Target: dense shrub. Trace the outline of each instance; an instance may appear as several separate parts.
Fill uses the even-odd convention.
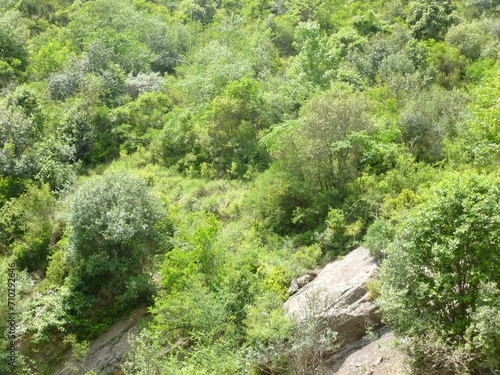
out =
[[[497,261],[500,235],[500,214],[498,176],[479,176],[471,173],[462,176],[452,175],[437,186],[430,197],[414,209],[407,220],[400,227],[394,241],[388,247],[387,258],[382,265],[381,273],[382,309],[386,321],[394,326],[399,334],[405,337],[416,337],[415,346],[408,346],[417,362],[454,371],[463,366],[479,367],[497,365],[496,358],[499,349],[485,329],[484,312],[489,311],[498,316],[496,300],[485,297],[484,293],[497,293],[500,281]],[[464,346],[468,349],[456,362],[453,358]],[[427,344],[432,344],[423,353],[419,352]],[[491,324],[498,324],[494,319]]]

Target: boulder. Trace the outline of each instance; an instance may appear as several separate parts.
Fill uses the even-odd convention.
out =
[[[363,338],[349,345],[329,359],[325,360],[320,373],[327,375],[401,375],[410,373],[409,365],[406,363],[404,354],[399,350],[394,347],[395,337],[393,332],[386,327],[384,327],[374,333],[374,339],[369,339]]]
[[[367,282],[377,278],[378,272],[378,265],[367,249],[363,247],[358,247],[340,260],[333,261],[325,266],[314,279],[305,285],[287,300],[284,305],[285,313],[297,321],[303,321],[307,319],[316,319],[333,331],[337,332],[337,338],[336,345],[339,350],[362,337],[366,334],[367,327],[375,329],[381,326],[381,318],[376,305],[369,299],[367,291]]]

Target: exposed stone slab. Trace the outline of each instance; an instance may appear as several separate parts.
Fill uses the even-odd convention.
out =
[[[381,318],[376,305],[367,297],[367,282],[377,278],[378,272],[378,265],[367,249],[363,247],[358,247],[343,258],[327,264],[315,278],[289,298],[284,305],[285,312],[290,316],[299,321],[311,318],[319,320],[324,323],[332,330],[338,332],[337,343],[339,350],[364,336],[368,327],[374,329],[381,326]]]

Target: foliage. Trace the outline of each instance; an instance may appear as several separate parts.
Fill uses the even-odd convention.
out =
[[[446,39],[447,43],[456,48],[465,56],[472,59],[476,59],[481,56],[481,52],[485,37],[485,34],[481,27],[477,24],[466,24],[462,23],[455,26],[450,27],[446,35]]]
[[[139,73],[135,76],[131,74],[128,75],[126,79],[127,89],[128,94],[135,100],[140,95],[147,92],[160,92],[165,81],[158,73],[152,72],[154,73]]]
[[[29,34],[27,26],[19,11],[13,9],[2,12],[0,19],[0,71],[0,87],[5,87],[11,80],[15,80],[22,76],[23,72],[26,68],[28,61],[28,53],[26,49],[26,44]]]
[[[444,143],[447,139],[453,139],[457,133],[457,124],[461,114],[459,108],[465,104],[465,98],[461,97],[457,94],[449,93],[438,87],[433,87],[428,91],[423,91],[414,99],[409,101],[401,113],[400,125],[402,129],[403,140],[407,143],[408,147],[415,156],[418,161],[423,160],[430,163],[438,161],[443,158],[442,151]]]
[[[147,145],[152,137],[152,133],[163,127],[166,115],[172,108],[171,101],[167,95],[161,93],[145,92],[134,101],[126,104],[115,109],[112,114],[113,130],[122,140],[121,148],[129,152],[137,151],[138,147]]]
[[[26,187],[26,192],[17,198],[7,202],[2,209],[3,213],[3,218],[0,225],[1,230],[0,235],[2,239],[2,253],[5,255],[14,255],[19,268],[33,271],[47,266],[47,258],[50,251],[49,247],[51,238],[53,213],[54,209],[54,198],[47,185],[41,186],[32,185]]]
[[[295,329],[280,313],[289,280],[350,249],[362,241],[387,268],[405,255],[402,271],[412,264],[404,249],[416,240],[430,257],[424,258],[442,271],[425,275],[432,266],[420,266],[421,276],[429,282],[398,296],[407,298],[387,314],[434,326],[403,342],[425,374],[440,366],[466,372],[482,366],[498,372],[497,281],[494,276],[467,283],[473,289],[462,299],[451,286],[458,272],[451,270],[457,259],[473,259],[459,245],[481,233],[481,226],[444,226],[447,232],[421,224],[414,237],[403,228],[434,218],[444,220],[452,210],[423,217],[440,198],[454,196],[457,202],[482,202],[484,178],[496,179],[500,165],[499,94],[500,8],[495,0],[414,1],[224,0],[3,0],[0,9],[0,265],[16,261],[23,290],[19,313],[24,318],[18,373],[54,373],[63,352],[72,345],[84,351],[85,343],[103,333],[114,321],[139,304],[150,308],[152,323],[138,336],[124,370],[130,373],[179,374],[280,372],[310,373],[328,346],[328,335],[319,324]],[[440,180],[451,174],[463,175],[463,196]],[[480,217],[457,210],[455,217],[468,223]],[[441,314],[412,316],[426,308],[438,310]],[[447,187],[453,194],[429,193]],[[483,276],[482,262],[474,270]],[[300,338],[300,329],[311,333]]]
[[[50,135],[44,137],[43,124],[44,120],[39,107],[39,102],[33,92],[25,89],[19,89],[8,97],[7,101],[0,101],[0,111],[2,115],[0,122],[0,142],[1,146],[0,153],[0,172],[2,176],[18,179],[29,179],[48,183],[55,189],[62,189],[71,183],[74,177],[73,167],[70,163],[74,160],[74,149],[68,147]]]
[[[218,341],[212,345],[194,349],[190,352],[184,350],[181,355],[177,356],[175,351],[177,345],[173,346],[162,355],[163,347],[156,342],[154,334],[146,329],[131,340],[132,344],[132,350],[127,353],[128,359],[125,363],[124,368],[125,374],[149,375],[158,374],[207,374],[205,373],[230,374],[240,372],[242,367],[238,351],[230,340]]]
[[[363,245],[370,250],[370,254],[376,258],[376,259],[381,260],[384,256],[384,251],[387,247],[393,236],[393,229],[389,223],[382,219],[380,219],[371,224],[368,228],[365,236],[363,240]]]
[[[328,38],[322,33],[318,24],[310,21],[309,22],[300,24],[296,29],[294,46],[298,53],[295,58],[289,74],[297,79],[301,84],[310,85],[318,85],[323,87],[327,87],[331,79],[335,77],[335,73],[337,62],[336,51],[328,45]]]
[[[499,360],[500,348],[498,344],[500,328],[500,307],[498,303],[500,295],[498,285],[493,282],[483,282],[480,286],[475,310],[469,312],[471,315],[471,324],[467,330],[466,337],[468,348],[471,352],[477,350],[485,360],[485,366],[492,371],[500,366]]]
[[[129,174],[118,174],[96,177],[84,185],[76,192],[72,202],[69,221],[69,244],[77,257],[87,257],[95,255],[101,252],[116,253],[116,255],[129,257],[140,255],[133,253],[132,248],[141,244],[145,245],[154,238],[152,230],[161,217],[161,213],[158,201],[148,192],[145,182]],[[100,245],[96,249],[95,242]]]
[[[211,215],[206,216],[193,214],[191,220],[191,228],[185,227],[174,239],[174,244],[179,241],[178,245],[166,254],[162,269],[162,278],[161,283],[162,289],[156,301],[154,309],[158,329],[167,331],[174,341],[185,337],[194,338],[198,332],[203,332],[208,340],[218,334],[225,326],[227,303],[217,292],[218,286],[221,282],[221,264],[223,260],[221,252],[216,246],[215,242],[219,224],[215,217]]]
[[[253,74],[251,64],[251,60],[233,46],[227,44],[217,40],[212,41],[189,57],[189,65],[185,64],[177,69],[185,77],[183,81],[179,83],[181,89],[185,92],[188,97],[188,101],[192,101],[196,105],[212,99],[221,92],[225,85],[231,81],[235,81]]]
[[[497,115],[500,107],[497,100],[495,99],[498,94],[498,83],[499,81],[497,76],[498,68],[497,64],[490,70],[487,81],[477,86],[473,92],[473,98],[470,105],[472,116],[468,118],[464,125],[460,130],[460,137],[455,144],[450,144],[450,152],[455,160],[471,162],[472,164],[482,168],[487,168],[494,171],[498,165],[498,149],[500,142],[498,138],[498,130],[499,123]]]
[[[498,286],[498,267],[495,261],[498,247],[497,233],[500,229],[498,176],[480,176],[470,173],[462,176],[453,175],[444,180],[427,200],[412,211],[408,219],[400,228],[396,237],[387,250],[387,257],[382,266],[381,274],[382,308],[386,320],[395,326],[399,333],[408,337],[421,337],[426,342],[433,339],[435,335],[443,339],[443,343],[452,350],[465,343],[465,333],[470,331],[474,316],[479,316],[478,308],[495,307],[482,299],[479,293],[484,280]],[[492,360],[490,352],[481,352],[479,347],[469,349],[474,356],[479,355],[479,365]]]
[[[301,222],[293,220],[295,214],[299,208],[305,208],[309,206],[312,201],[307,192],[307,184],[294,179],[293,175],[271,168],[256,179],[255,187],[247,197],[244,202],[246,210],[251,210],[255,212],[255,216],[263,227],[269,227],[278,233],[287,233],[292,228],[303,227]]]
[[[22,194],[25,190],[25,181],[21,179],[8,176],[6,177],[0,177],[0,208],[11,198],[17,197]]]
[[[152,292],[148,275],[144,273],[151,262],[150,258],[158,249],[162,235],[168,234],[168,226],[157,198],[150,193],[145,182],[135,176],[125,173],[96,177],[80,187],[75,193],[71,201],[68,223],[68,245],[66,251],[69,258],[70,276],[68,281],[74,294],[72,305],[72,314],[76,318],[95,313],[88,309],[97,302],[106,305],[113,305],[116,313],[126,311],[142,303],[148,302]]]
[[[65,331],[68,320],[68,312],[69,308],[68,299],[71,298],[71,292],[67,286],[63,286],[43,293],[36,293],[30,298],[26,302],[28,308],[23,311],[23,315],[21,316],[20,337],[24,334],[29,333],[33,334],[31,342],[35,344],[40,343],[45,343],[50,340],[50,336],[55,330]]]
[[[283,316],[281,309],[275,309],[268,311],[259,311],[260,318],[249,314],[250,319],[255,319],[259,322],[260,330],[251,349],[247,352],[247,361],[261,373],[275,373],[290,372],[298,374],[308,374],[315,371],[322,362],[325,354],[335,349],[335,342],[337,334],[324,325],[322,321],[314,316],[314,310],[308,311],[306,318],[300,321],[295,321]],[[256,323],[250,320],[250,324]]]
[[[1,172],[3,176],[9,175],[15,177],[25,177],[29,176],[30,168],[29,158],[34,156],[29,151],[40,138],[41,134],[40,129],[41,124],[26,113],[23,108],[17,105],[10,105],[3,101],[0,104],[1,117],[0,128],[0,140],[2,148],[0,155],[1,165]]]
[[[360,223],[358,222],[347,224],[345,216],[341,209],[330,209],[326,221],[325,219],[326,229],[321,233],[317,234],[317,241],[324,251],[329,253],[330,257],[332,258],[336,255],[343,255],[342,253],[349,250],[358,244],[360,232]]]
[[[243,78],[239,81],[233,81],[228,84],[222,94],[214,98],[207,110],[209,144],[203,145],[210,153],[210,158],[219,170],[231,173],[231,177],[243,176],[253,167],[258,170],[265,169],[268,155],[258,142],[259,131],[269,126],[271,121],[269,114],[269,109],[260,92],[258,83],[254,80],[247,78]]]
[[[356,94],[346,90],[332,91],[312,98],[301,110],[301,117],[299,121],[289,122],[274,128],[265,140],[273,156],[286,160],[287,165],[291,172],[314,182],[320,189],[325,190],[340,186],[356,176],[359,153],[357,145],[351,137],[357,133],[369,130],[371,124],[368,115],[368,99],[360,100],[361,94]]]
[[[452,14],[452,6],[450,1],[443,1],[441,2],[433,1],[415,2],[417,1],[411,3],[409,13],[406,20],[414,36],[418,39],[431,39],[438,40],[442,38],[448,27],[452,25],[454,21],[454,18]]]

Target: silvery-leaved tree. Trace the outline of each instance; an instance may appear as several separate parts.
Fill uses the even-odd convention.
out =
[[[145,181],[128,173],[118,173],[91,178],[76,191],[73,197],[68,225],[68,253],[75,266],[75,290],[85,295],[107,299],[111,296],[117,304],[138,304],[147,294],[149,279],[143,272],[148,262],[161,245],[161,236],[165,233],[161,230],[165,217],[160,202],[149,190]]]

